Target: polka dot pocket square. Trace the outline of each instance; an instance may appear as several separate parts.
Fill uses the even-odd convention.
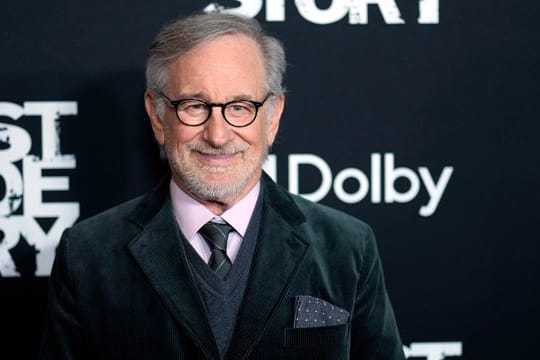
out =
[[[295,297],[295,309],[294,328],[307,328],[320,327],[335,326],[345,324],[348,322],[350,316],[349,312],[337,306],[318,298],[310,296],[301,295]]]

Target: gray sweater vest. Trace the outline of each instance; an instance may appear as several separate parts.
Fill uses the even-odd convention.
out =
[[[234,331],[238,311],[242,301],[257,240],[261,217],[262,187],[251,219],[241,246],[230,271],[223,280],[218,278],[190,245],[185,238],[181,236],[195,279],[197,286],[204,304],[207,317],[213,331],[215,340],[220,353],[221,358],[224,358]]]

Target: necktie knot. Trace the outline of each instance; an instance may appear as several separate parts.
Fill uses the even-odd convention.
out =
[[[232,266],[231,262],[226,253],[228,235],[233,229],[229,224],[225,223],[208,222],[198,231],[208,243],[212,251],[209,263],[210,268],[215,272],[218,277],[224,278]]]

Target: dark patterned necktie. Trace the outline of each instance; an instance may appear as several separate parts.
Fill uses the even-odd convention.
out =
[[[228,235],[233,229],[229,224],[225,223],[208,222],[198,231],[208,243],[212,251],[209,263],[210,268],[212,269],[219,278],[223,279],[231,269],[232,264],[226,253],[227,241]]]

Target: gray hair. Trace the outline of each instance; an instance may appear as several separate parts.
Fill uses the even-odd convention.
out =
[[[245,35],[253,39],[259,45],[262,52],[266,75],[265,84],[265,91],[277,95],[284,94],[284,89],[282,83],[286,67],[285,55],[283,46],[279,40],[266,34],[260,25],[256,20],[237,15],[220,13],[210,13],[206,14],[198,14],[179,19],[165,26],[159,33],[150,49],[146,69],[146,77],[147,89],[156,92],[163,91],[167,83],[169,66],[179,57],[183,55],[198,45],[224,35],[237,34]],[[163,103],[155,103],[159,117],[163,114]]]

